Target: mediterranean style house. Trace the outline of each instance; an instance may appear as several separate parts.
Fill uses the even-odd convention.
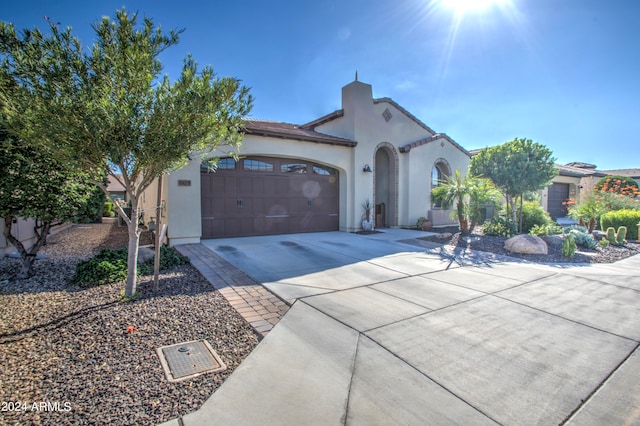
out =
[[[449,211],[440,208],[431,201],[431,189],[437,182],[457,169],[464,173],[470,161],[470,153],[445,134],[437,133],[390,98],[373,98],[371,85],[359,81],[355,81],[342,88],[342,108],[308,123],[300,125],[269,121],[247,120],[245,133],[237,162],[222,150],[209,154],[220,158],[215,173],[202,166],[201,156],[195,155],[187,166],[168,175],[163,183],[164,223],[168,224],[168,237],[171,244],[193,243],[209,238],[341,230],[351,232],[362,230],[365,202],[372,206],[371,216],[377,227],[415,227],[418,217],[428,217],[434,226],[453,224]],[[150,187],[142,200],[145,211],[152,212],[156,201],[156,188]]]

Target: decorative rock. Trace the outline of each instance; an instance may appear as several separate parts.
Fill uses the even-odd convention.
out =
[[[513,237],[505,241],[504,248],[512,253],[531,254],[548,254],[548,247],[544,240],[536,236],[526,235],[522,234]]]
[[[592,235],[596,241],[599,241],[605,238],[606,238],[606,233],[602,231],[598,230],[594,230],[592,233]]]
[[[453,235],[449,232],[445,232],[436,235],[436,238],[443,239],[443,240],[451,237]]]
[[[149,262],[150,262],[154,259],[155,253],[154,249],[149,247],[140,247],[138,253],[138,262],[139,264],[143,264]]]

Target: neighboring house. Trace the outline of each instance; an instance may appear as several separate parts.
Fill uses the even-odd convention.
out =
[[[342,89],[342,108],[306,124],[298,125],[270,121],[248,120],[238,162],[221,149],[212,154],[221,158],[216,172],[208,172],[201,164],[201,156],[194,155],[189,165],[168,175],[163,184],[163,198],[167,208],[163,214],[171,244],[199,242],[201,238],[209,238],[339,230],[352,232],[360,230],[364,212],[362,204],[368,200],[375,206],[375,220],[379,227],[414,227],[419,216],[428,216],[435,226],[455,223],[450,216],[450,212],[432,204],[431,191],[434,183],[457,170],[466,172],[471,154],[445,134],[437,133],[391,99],[387,98],[373,99],[371,86],[356,79]],[[144,211],[150,211],[157,190],[152,185],[143,204]]]
[[[552,180],[552,184],[544,190],[540,192],[541,198],[540,200],[543,207],[553,218],[564,218],[567,214],[567,207],[564,203],[571,198],[577,201],[584,195],[593,191],[595,184],[601,177],[606,176],[606,173],[596,170],[596,166],[588,163],[573,162],[565,165],[556,164],[555,166],[558,170],[558,175]]]
[[[125,201],[126,197],[125,193],[126,194],[124,186],[116,179],[122,179],[122,175],[121,174],[111,175],[107,176],[107,192],[115,199],[120,199]]]
[[[30,248],[35,243],[36,235],[34,230],[35,220],[31,219],[26,220],[19,218],[15,218],[11,227],[13,236],[20,241],[26,248]],[[0,222],[0,255],[17,251],[7,240],[4,234],[5,227],[4,218]]]

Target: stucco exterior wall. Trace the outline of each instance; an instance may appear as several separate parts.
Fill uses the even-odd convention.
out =
[[[409,186],[407,193],[408,208],[406,222],[414,225],[419,217],[429,217],[430,210],[435,225],[455,224],[457,222],[449,217],[452,211],[434,207],[431,200],[432,180],[432,169],[438,161],[444,161],[448,166],[449,170],[452,174],[459,170],[462,176],[466,175],[470,160],[468,156],[445,139],[441,138],[413,149],[409,153],[409,174],[406,179]]]
[[[401,147],[434,136],[433,131],[397,107],[392,100],[384,99],[373,100],[371,85],[356,81],[342,88],[342,113],[312,129],[317,132],[357,142],[355,147],[297,140],[277,137],[249,134],[245,135],[239,154],[243,156],[265,156],[294,158],[329,166],[339,170],[339,230],[352,232],[360,230],[363,213],[362,204],[367,200],[376,204],[376,194],[388,204],[389,226],[415,226],[418,217],[426,216],[431,207],[431,170],[438,159],[445,158],[452,172],[457,169],[466,172],[469,162],[468,154],[445,137],[417,146],[403,153]],[[188,166],[169,175],[166,181],[166,194],[168,233],[172,245],[199,241],[201,231],[200,156],[195,156]],[[388,165],[376,171],[376,153],[383,151]],[[222,157],[229,154],[224,148],[207,154]],[[370,173],[363,170],[367,165],[374,171]],[[190,186],[183,186],[186,181],[190,182]],[[380,156],[377,164],[383,164]]]
[[[12,226],[12,233],[24,246],[28,250],[36,243],[36,235],[34,231],[35,220],[18,218]],[[4,235],[5,226],[4,219],[0,220],[0,257],[13,252],[17,252],[17,250],[13,245],[9,243]],[[50,229],[50,235],[56,234],[74,225],[70,223],[59,224]]]

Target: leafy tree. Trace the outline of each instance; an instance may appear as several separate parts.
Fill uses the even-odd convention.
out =
[[[0,131],[0,169],[4,174],[0,182],[0,217],[4,218],[4,236],[16,249],[20,255],[22,264],[16,278],[27,278],[30,274],[39,249],[45,244],[50,228],[54,225],[71,219],[82,220],[87,201],[96,187],[89,175],[57,160],[44,148],[24,146],[4,131]],[[28,251],[20,241],[12,235],[12,223],[18,218],[34,218],[36,224],[35,229],[36,241]]]
[[[491,183],[486,179],[478,178],[468,174],[463,177],[458,169],[452,176],[447,176],[446,179],[433,189],[432,194],[433,199],[437,201],[441,201],[444,208],[448,208],[455,203],[455,215],[458,220],[461,234],[466,234],[470,233],[481,218],[481,209],[487,202],[495,202],[495,189]]]
[[[505,197],[508,211],[512,213],[514,222],[516,221],[516,208],[515,203],[520,200],[520,212],[522,212],[523,195],[528,192],[542,189],[548,186],[557,173],[551,151],[543,145],[535,143],[528,139],[517,138],[499,146],[483,149],[471,159],[470,172],[475,175],[491,179]],[[519,229],[522,230],[522,216],[520,213],[519,224]]]
[[[167,172],[183,167],[187,163],[191,152],[217,148],[222,145],[237,149],[242,141],[243,119],[251,110],[252,98],[248,91],[236,78],[216,76],[212,67],[206,66],[199,71],[196,63],[189,55],[184,61],[181,74],[174,83],[166,76],[160,77],[163,68],[158,56],[166,49],[177,44],[182,30],[165,33],[146,17],[139,26],[137,14],[129,15],[124,8],[116,12],[114,21],[107,16],[94,25],[97,39],[90,50],[84,50],[69,28],[61,30],[49,20],[50,35],[46,35],[36,29],[17,34],[12,24],[0,23],[0,54],[4,55],[0,72],[0,105],[7,113],[4,117],[6,127],[21,139],[31,144],[45,144],[60,158],[79,160],[78,166],[91,173],[106,194],[106,189],[100,178],[105,170],[110,174],[121,173],[121,181],[131,203],[131,218],[118,206],[118,213],[128,225],[128,271],[125,297],[133,297],[136,289],[136,270],[140,230],[137,219],[140,196],[153,181]]]

